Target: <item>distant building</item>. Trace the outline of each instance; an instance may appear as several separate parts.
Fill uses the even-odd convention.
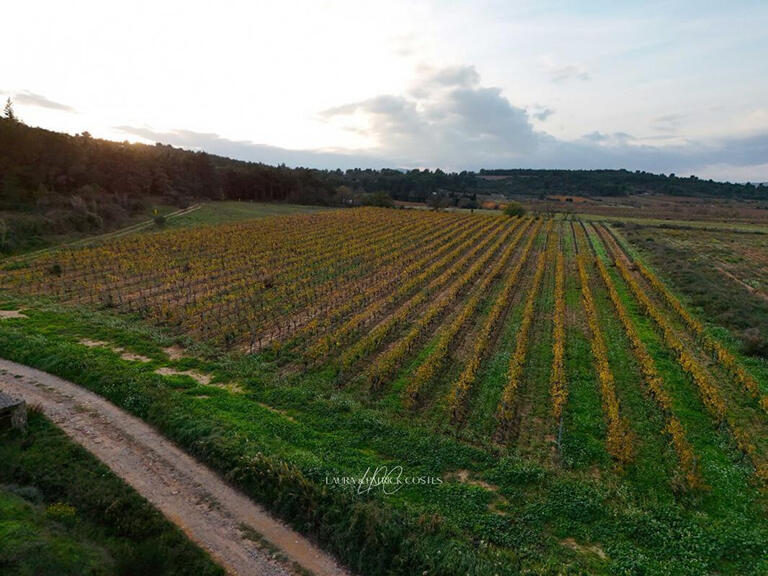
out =
[[[27,420],[26,404],[23,400],[15,398],[0,392],[0,429],[14,428],[25,429]]]

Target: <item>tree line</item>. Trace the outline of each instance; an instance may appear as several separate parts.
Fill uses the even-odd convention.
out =
[[[47,234],[89,233],[114,229],[155,203],[166,203],[181,207],[202,199],[291,202],[328,205],[389,204],[392,200],[429,203],[434,206],[476,206],[478,195],[496,194],[510,197],[567,194],[610,196],[642,193],[768,199],[768,187],[716,182],[622,170],[492,170],[449,172],[440,170],[352,169],[344,171],[270,165],[241,161],[163,144],[148,145],[95,139],[88,133],[70,135],[27,126],[17,118],[9,101],[0,122],[0,227],[0,250],[14,250]]]

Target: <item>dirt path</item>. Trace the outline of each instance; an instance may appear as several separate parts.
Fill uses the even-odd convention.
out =
[[[272,517],[262,508],[228,485],[209,469],[192,458],[144,422],[126,413],[99,396],[72,383],[33,368],[0,359],[0,389],[11,395],[24,398],[29,405],[38,405],[48,417],[76,442],[92,453],[148,500],[233,575],[285,576],[297,573],[296,565],[316,575],[342,576],[348,574],[329,556],[305,538]],[[256,532],[285,558],[279,559],[262,544],[247,536],[249,531]]]
[[[725,276],[738,284],[744,288],[750,293],[768,301],[768,293],[761,290],[753,287],[737,277],[733,274],[720,266],[714,265],[715,270],[716,270]]]

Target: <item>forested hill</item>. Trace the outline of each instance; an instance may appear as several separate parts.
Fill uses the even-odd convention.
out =
[[[93,191],[130,197],[159,196],[180,199],[206,198],[295,201],[331,204],[341,203],[344,185],[353,192],[386,192],[397,200],[424,201],[432,192],[475,193],[500,193],[512,195],[575,194],[586,196],[619,196],[640,193],[768,199],[768,185],[733,184],[622,170],[482,170],[478,172],[447,173],[440,170],[321,170],[268,165],[234,160],[201,152],[188,151],[161,144],[151,145],[133,144],[94,139],[86,133],[74,136],[31,127],[0,117],[0,178],[2,182],[2,201],[5,207],[32,204],[51,194],[69,196],[73,194],[88,195]]]
[[[674,175],[655,174],[643,171],[613,170],[560,170],[498,169],[479,171],[478,178],[486,181],[485,185],[510,195],[550,194],[592,196],[624,196],[643,193],[662,194],[676,196],[734,198],[768,200],[768,184],[733,184],[700,179],[694,176],[682,178]]]
[[[439,197],[449,204],[474,203],[478,194],[538,197],[549,194],[576,194],[584,196],[614,196],[640,193],[768,199],[768,186],[739,185],[620,170],[576,171],[554,170],[483,170],[479,172],[446,173],[440,170],[321,170],[268,165],[239,161],[200,152],[188,151],[161,144],[149,145],[123,143],[96,139],[86,133],[74,136],[26,126],[15,120],[0,117],[0,250],[14,249],[22,237],[36,236],[40,231],[66,234],[71,229],[83,234],[104,231],[123,225],[130,216],[146,210],[149,203],[161,202],[181,207],[199,199],[236,199],[338,205],[391,199],[418,202]]]

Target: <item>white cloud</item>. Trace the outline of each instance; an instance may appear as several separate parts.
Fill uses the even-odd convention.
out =
[[[551,116],[555,113],[555,110],[547,107],[537,106],[533,106],[526,109],[531,119],[541,122],[545,121]]]
[[[695,173],[699,178],[706,179],[711,179],[719,181],[747,182],[758,183],[768,183],[768,163],[757,164],[755,165],[739,166],[723,163],[717,163],[697,169]]]
[[[253,158],[253,141],[278,154],[329,162],[340,149],[342,163],[353,157],[400,166],[479,166],[604,165],[682,171],[700,166],[740,166],[754,155],[736,143],[768,131],[768,69],[766,65],[768,4],[736,0],[723,5],[702,2],[600,3],[446,0],[373,2],[296,0],[246,3],[225,0],[221,11],[197,0],[135,1],[127,11],[112,2],[10,2],[2,14],[11,23],[0,36],[0,52],[13,55],[3,62],[3,87],[28,88],[18,103],[23,121],[73,133],[87,130],[97,136],[122,138],[127,134],[111,131],[115,125],[146,126],[181,141],[196,140],[242,152]],[[712,150],[724,157],[701,161]],[[220,140],[190,135],[219,135]]]
[[[768,133],[703,142],[677,141],[658,145],[624,132],[591,132],[571,141],[558,139],[534,127],[532,121],[547,117],[553,112],[541,104],[524,109],[513,104],[499,88],[484,86],[475,67],[451,67],[446,69],[422,68],[418,80],[401,94],[384,94],[330,108],[317,115],[325,122],[342,124],[364,136],[371,143],[366,149],[347,149],[331,148],[294,150],[228,138],[218,134],[181,130],[158,131],[145,127],[119,126],[121,132],[150,141],[160,141],[190,149],[200,149],[227,156],[272,164],[286,163],[291,166],[311,166],[324,168],[381,167],[403,168],[428,167],[450,170],[515,167],[585,169],[614,168],[683,174],[695,173],[704,178],[762,181],[768,179]],[[668,124],[677,118],[663,118]]]
[[[42,95],[25,90],[18,92],[14,92],[0,91],[0,94],[10,96],[15,104],[22,106],[29,106],[67,112],[75,112],[74,108],[70,106],[54,101]]]
[[[536,136],[526,111],[513,105],[497,87],[480,86],[480,77],[474,66],[441,68],[422,68],[419,78],[405,95],[386,94],[331,108],[321,112],[320,116],[329,122],[357,120],[352,128],[368,135],[375,144],[375,154],[409,166],[438,165],[456,166],[489,162],[499,154],[508,157],[522,156],[536,147]]]
[[[549,71],[551,78],[554,82],[560,83],[573,79],[584,81],[591,80],[591,74],[581,65],[567,65],[565,66],[557,67]]]
[[[559,83],[563,83],[572,80],[587,81],[592,79],[591,74],[585,65],[579,62],[573,63],[565,63],[559,62],[556,58],[548,54],[538,56],[538,61],[552,82]]]

